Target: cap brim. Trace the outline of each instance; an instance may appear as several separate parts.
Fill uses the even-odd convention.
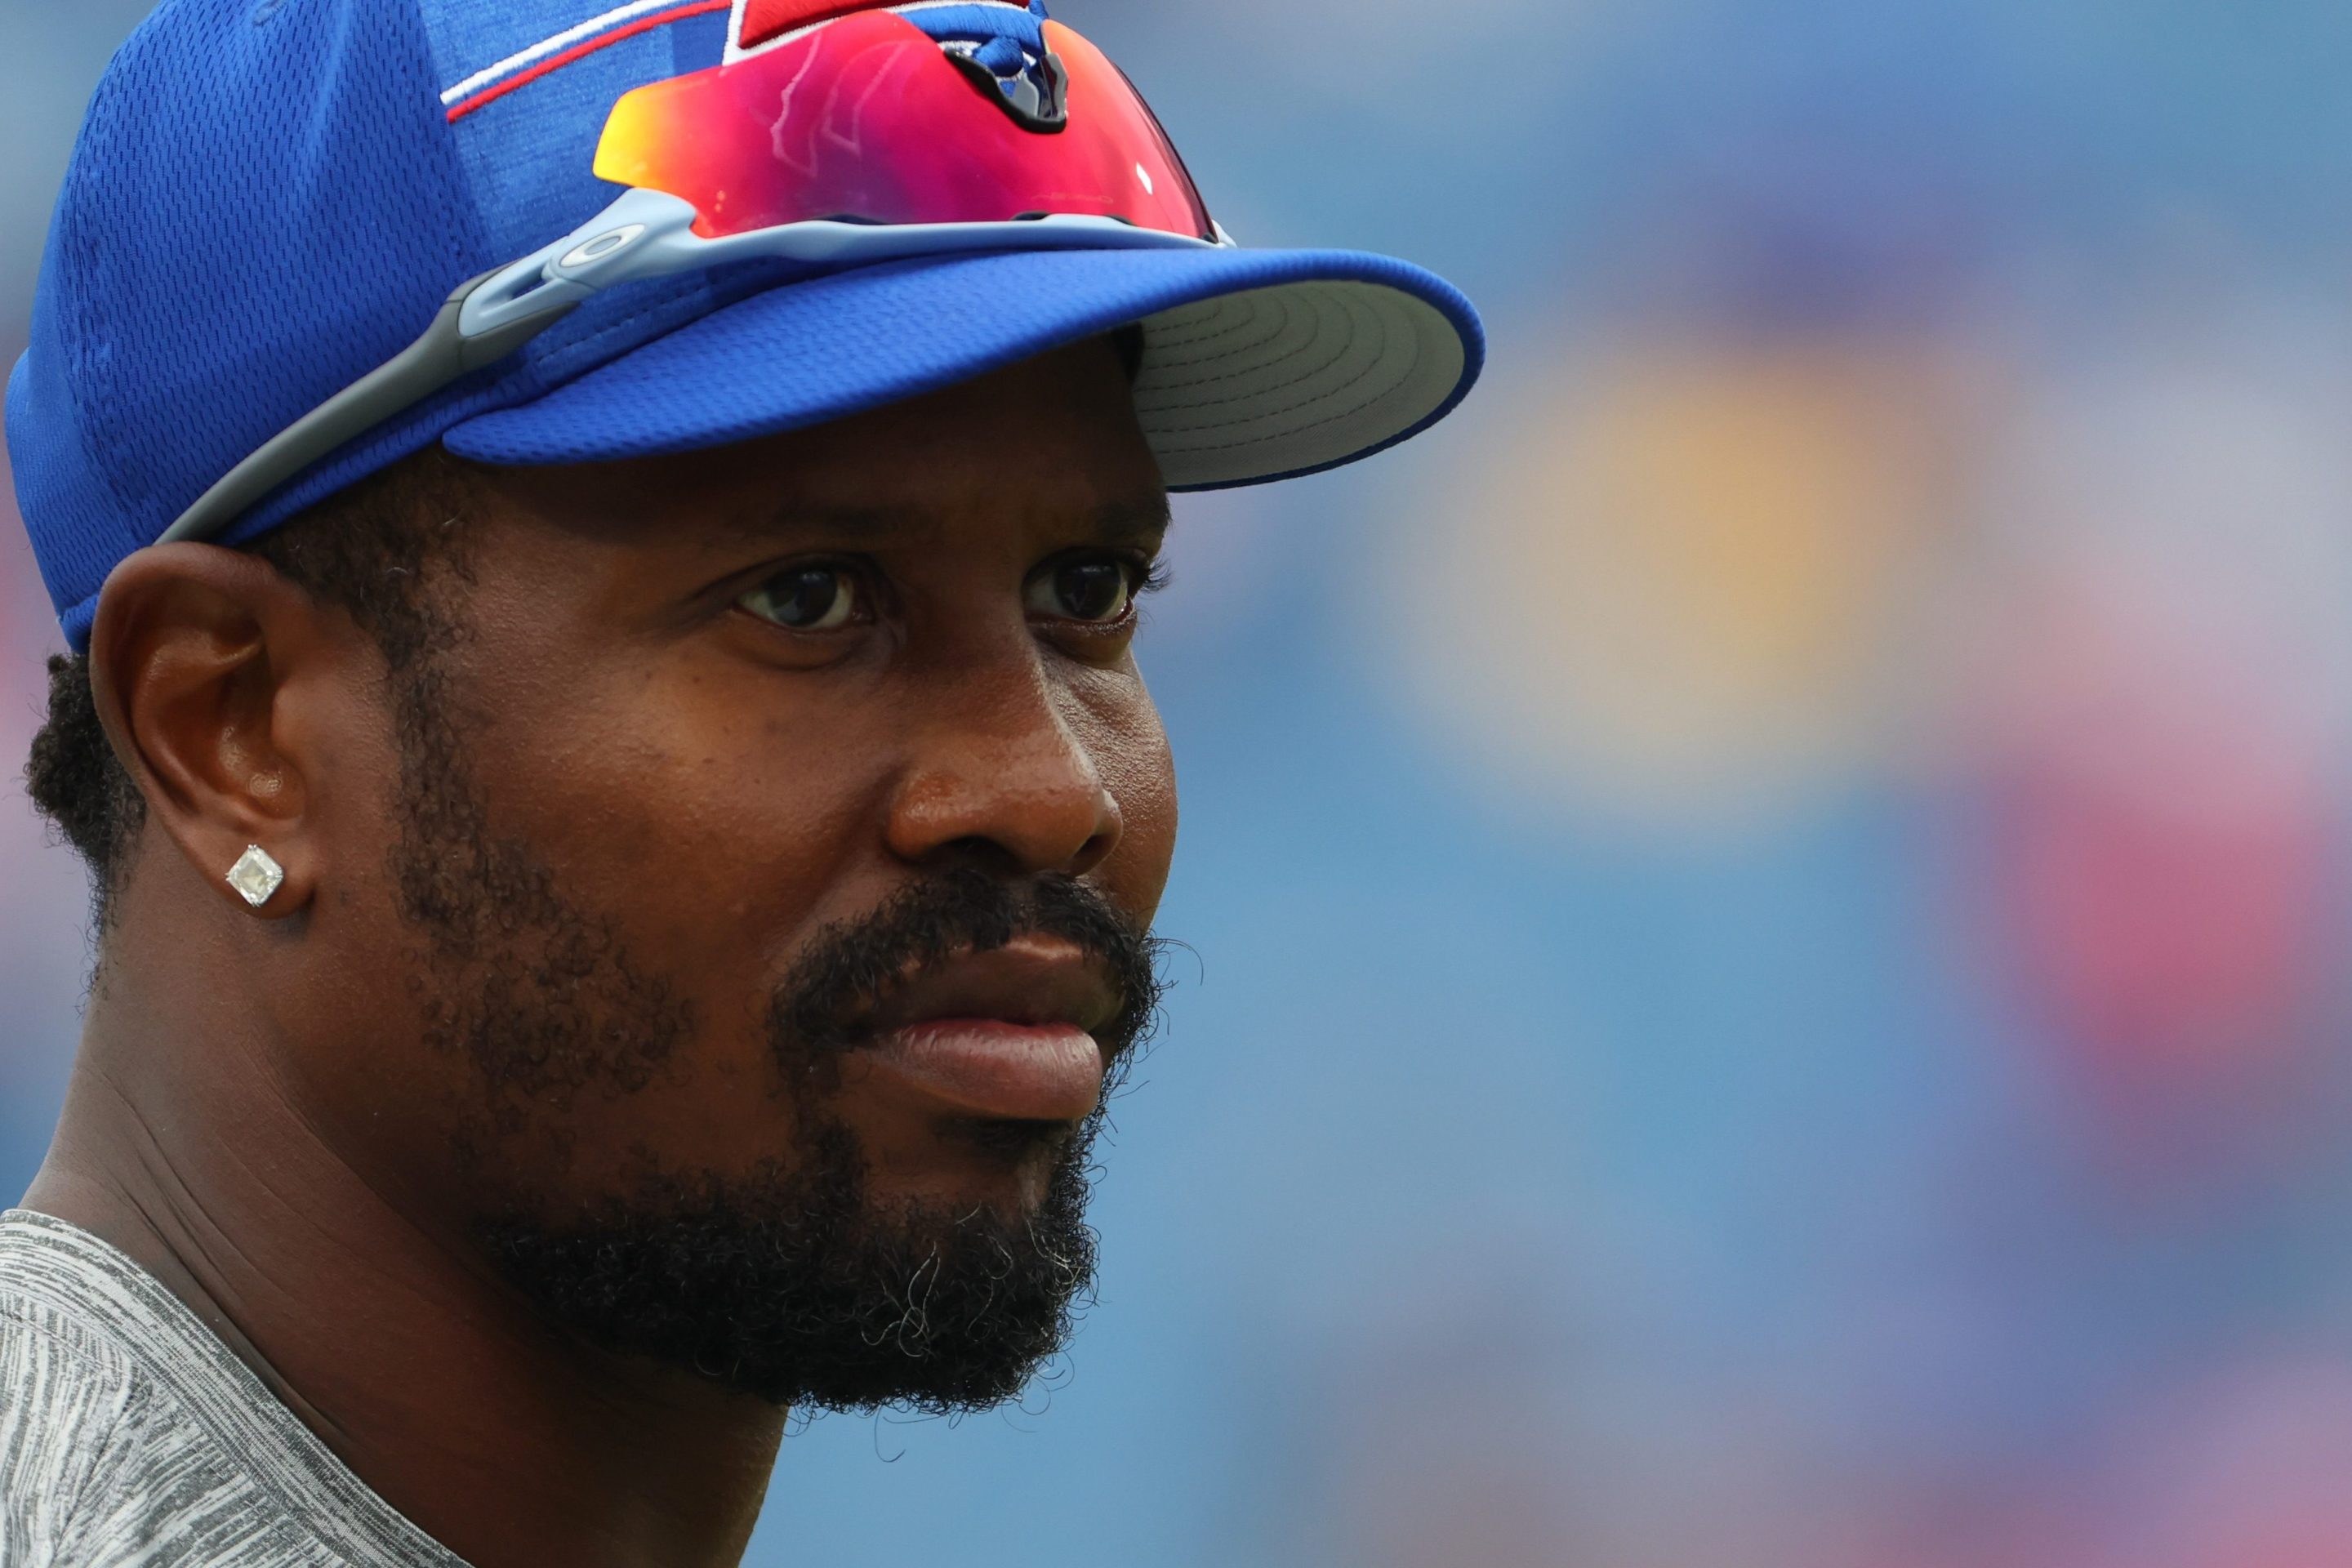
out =
[[[1147,351],[1136,388],[1137,408],[1171,489],[1199,489],[1253,483],[1333,468],[1399,442],[1440,419],[1466,395],[1484,364],[1484,331],[1467,299],[1434,275],[1398,260],[1355,252],[1206,249],[998,253],[883,265],[774,289],[694,322],[520,405],[478,416],[448,430],[444,442],[457,456],[498,465],[572,464],[701,449],[830,421],[950,385],[1131,322],[1144,323]]]

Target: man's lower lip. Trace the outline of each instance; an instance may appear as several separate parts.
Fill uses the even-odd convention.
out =
[[[1079,1121],[1094,1111],[1102,1091],[1105,1066],[1098,1044],[1087,1032],[1067,1024],[1022,1025],[997,1019],[950,1018],[928,1020],[890,1032],[856,1053],[877,1075],[894,1079],[957,1114],[971,1118],[1013,1121]]]

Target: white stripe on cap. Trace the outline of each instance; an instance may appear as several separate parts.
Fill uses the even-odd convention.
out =
[[[508,75],[591,37],[607,28],[679,4],[679,0],[633,0],[527,48],[465,79],[442,93],[441,101],[446,108]],[[744,0],[736,0],[736,21],[739,25]]]

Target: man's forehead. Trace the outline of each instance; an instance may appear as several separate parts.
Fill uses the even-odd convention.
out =
[[[1171,507],[1164,491],[1145,496],[1117,499],[1080,507],[1009,504],[979,510],[914,503],[843,504],[794,500],[727,520],[738,533],[785,541],[814,533],[844,542],[879,547],[932,540],[959,527],[991,524],[1065,534],[1109,546],[1157,544],[1171,525]]]
[[[698,464],[690,455],[607,465],[488,471],[485,489],[495,513],[531,517],[563,532],[636,547],[688,551],[827,547],[877,551],[995,535],[1022,542],[1156,550],[1171,525],[1171,504],[1154,470],[1085,472],[1063,465],[1013,461],[1003,473],[977,472],[912,463],[811,467],[762,441]]]

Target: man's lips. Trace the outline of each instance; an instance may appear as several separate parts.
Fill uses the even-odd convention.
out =
[[[1072,944],[1045,938],[1024,938],[988,952],[967,952],[920,971],[890,994],[864,1026],[867,1042],[851,1056],[876,1079],[916,1094],[949,1114],[977,1120],[1076,1122],[1092,1112],[1099,1100],[1106,1070],[1104,1053],[1093,1035],[1116,1016],[1121,999],[1100,966]]]
[[[927,1021],[883,1035],[852,1058],[868,1063],[874,1075],[917,1092],[948,1115],[982,1121],[1076,1121],[1093,1112],[1099,1099],[1106,1068],[1099,1047],[1091,1036],[1071,1025],[1020,1025],[996,1019],[954,1018]]]

